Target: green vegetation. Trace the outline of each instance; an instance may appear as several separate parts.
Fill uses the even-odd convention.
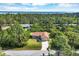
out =
[[[6,54],[0,51],[0,56],[5,56]]]
[[[24,44],[27,46],[23,46],[28,49],[34,49],[32,50],[37,49],[38,50],[39,49],[40,51],[42,44],[41,46],[41,42],[36,42],[38,41],[34,39],[30,39]]]
[[[6,55],[3,51],[2,53],[2,48],[0,46],[0,56],[5,56]]]
[[[76,33],[74,29],[76,28],[77,31],[78,29],[78,27],[77,29],[74,25],[74,27],[72,26],[66,26],[68,27],[64,26],[58,26],[56,27],[55,28],[51,30],[50,38],[51,38],[50,44],[50,48],[53,49],[63,51],[61,52],[65,55],[74,55],[75,54],[75,50],[78,49],[79,49],[79,35],[78,37],[79,33],[77,32]],[[65,31],[62,30],[63,28],[64,30]],[[70,27],[70,29],[68,28]]]
[[[27,41],[27,40],[29,36],[27,36],[31,34],[27,31],[22,28],[24,27],[21,27],[19,23],[15,22],[14,25],[11,25],[10,28],[9,28],[6,30],[0,32],[0,46],[3,48],[8,48],[21,47],[23,46],[23,42]]]
[[[37,40],[33,39],[29,39],[28,41],[24,42],[24,46],[19,48],[15,48],[12,50],[40,50],[42,45],[41,46],[41,42],[37,42]]]
[[[43,31],[47,32],[46,31],[50,33],[50,35],[49,35],[51,40],[49,41],[50,45],[50,49],[53,49],[62,51],[63,55],[74,55],[74,51],[77,49],[79,49],[79,16],[76,14],[70,13],[72,14],[40,14],[42,15],[38,14],[0,14],[0,47],[1,45],[2,49],[7,48],[22,48],[22,46],[25,50],[25,48],[28,49],[40,49],[41,47],[41,43],[34,40],[29,39],[31,38],[30,35],[31,32],[45,32]],[[31,29],[29,29],[25,30],[20,24],[32,24]],[[3,25],[4,26],[9,26],[11,27],[5,30],[2,30]]]

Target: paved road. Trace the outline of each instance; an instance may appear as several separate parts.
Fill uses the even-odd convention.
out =
[[[20,51],[14,50],[4,50],[4,54],[5,52],[7,56],[42,56],[44,52],[45,55],[49,54],[48,53],[48,51],[35,50],[18,50]]]

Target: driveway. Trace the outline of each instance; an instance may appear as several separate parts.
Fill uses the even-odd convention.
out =
[[[42,41],[42,46],[41,50],[42,50],[46,51],[49,45],[48,41],[44,41],[43,43]]]
[[[48,55],[48,51],[35,50],[18,50],[20,51],[14,50],[4,50],[4,54],[5,52],[7,56],[42,56],[44,52],[45,55]]]

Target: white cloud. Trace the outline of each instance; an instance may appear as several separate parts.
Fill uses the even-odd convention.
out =
[[[29,5],[33,3],[31,3],[20,3],[23,5]]]
[[[72,4],[67,4],[69,3],[63,4],[64,3],[60,4],[59,3],[59,7],[72,7],[74,5]]]
[[[2,6],[0,5],[0,11],[41,11],[41,12],[44,12],[44,11],[53,11],[53,12],[59,12],[59,11],[64,12],[65,11],[65,12],[79,12],[79,9],[78,6],[79,4],[63,4],[62,3],[55,6],[55,7],[52,7],[52,8],[47,8],[48,6],[45,6],[45,5],[47,5],[47,3],[41,3],[41,4],[40,3],[32,3],[32,4],[26,3],[26,4],[25,3],[22,3],[22,6],[16,6],[16,5],[12,6],[11,5],[13,5],[13,4],[8,4],[8,5]],[[31,5],[32,7],[27,7],[27,6],[22,7],[23,5]],[[43,8],[39,8],[39,6],[45,6],[46,8],[44,9]],[[38,5],[40,5],[38,6]],[[51,6],[53,6],[51,5]],[[10,5],[10,6],[9,5]]]
[[[49,3],[32,3],[32,5],[36,6],[37,5],[47,5]]]
[[[0,3],[79,3],[79,0],[0,0]]]
[[[32,4],[32,6],[42,5],[46,5],[50,3],[20,3],[23,5],[28,5]]]
[[[7,8],[6,6],[1,9],[0,10],[1,11],[27,11],[31,8],[27,8],[17,7],[12,7],[8,6]]]
[[[79,4],[75,3],[62,3],[57,6],[59,7],[65,7],[63,8],[75,7],[77,6],[78,8]]]

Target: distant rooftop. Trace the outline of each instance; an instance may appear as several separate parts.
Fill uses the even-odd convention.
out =
[[[21,24],[22,27],[28,27],[32,26],[32,24]]]

